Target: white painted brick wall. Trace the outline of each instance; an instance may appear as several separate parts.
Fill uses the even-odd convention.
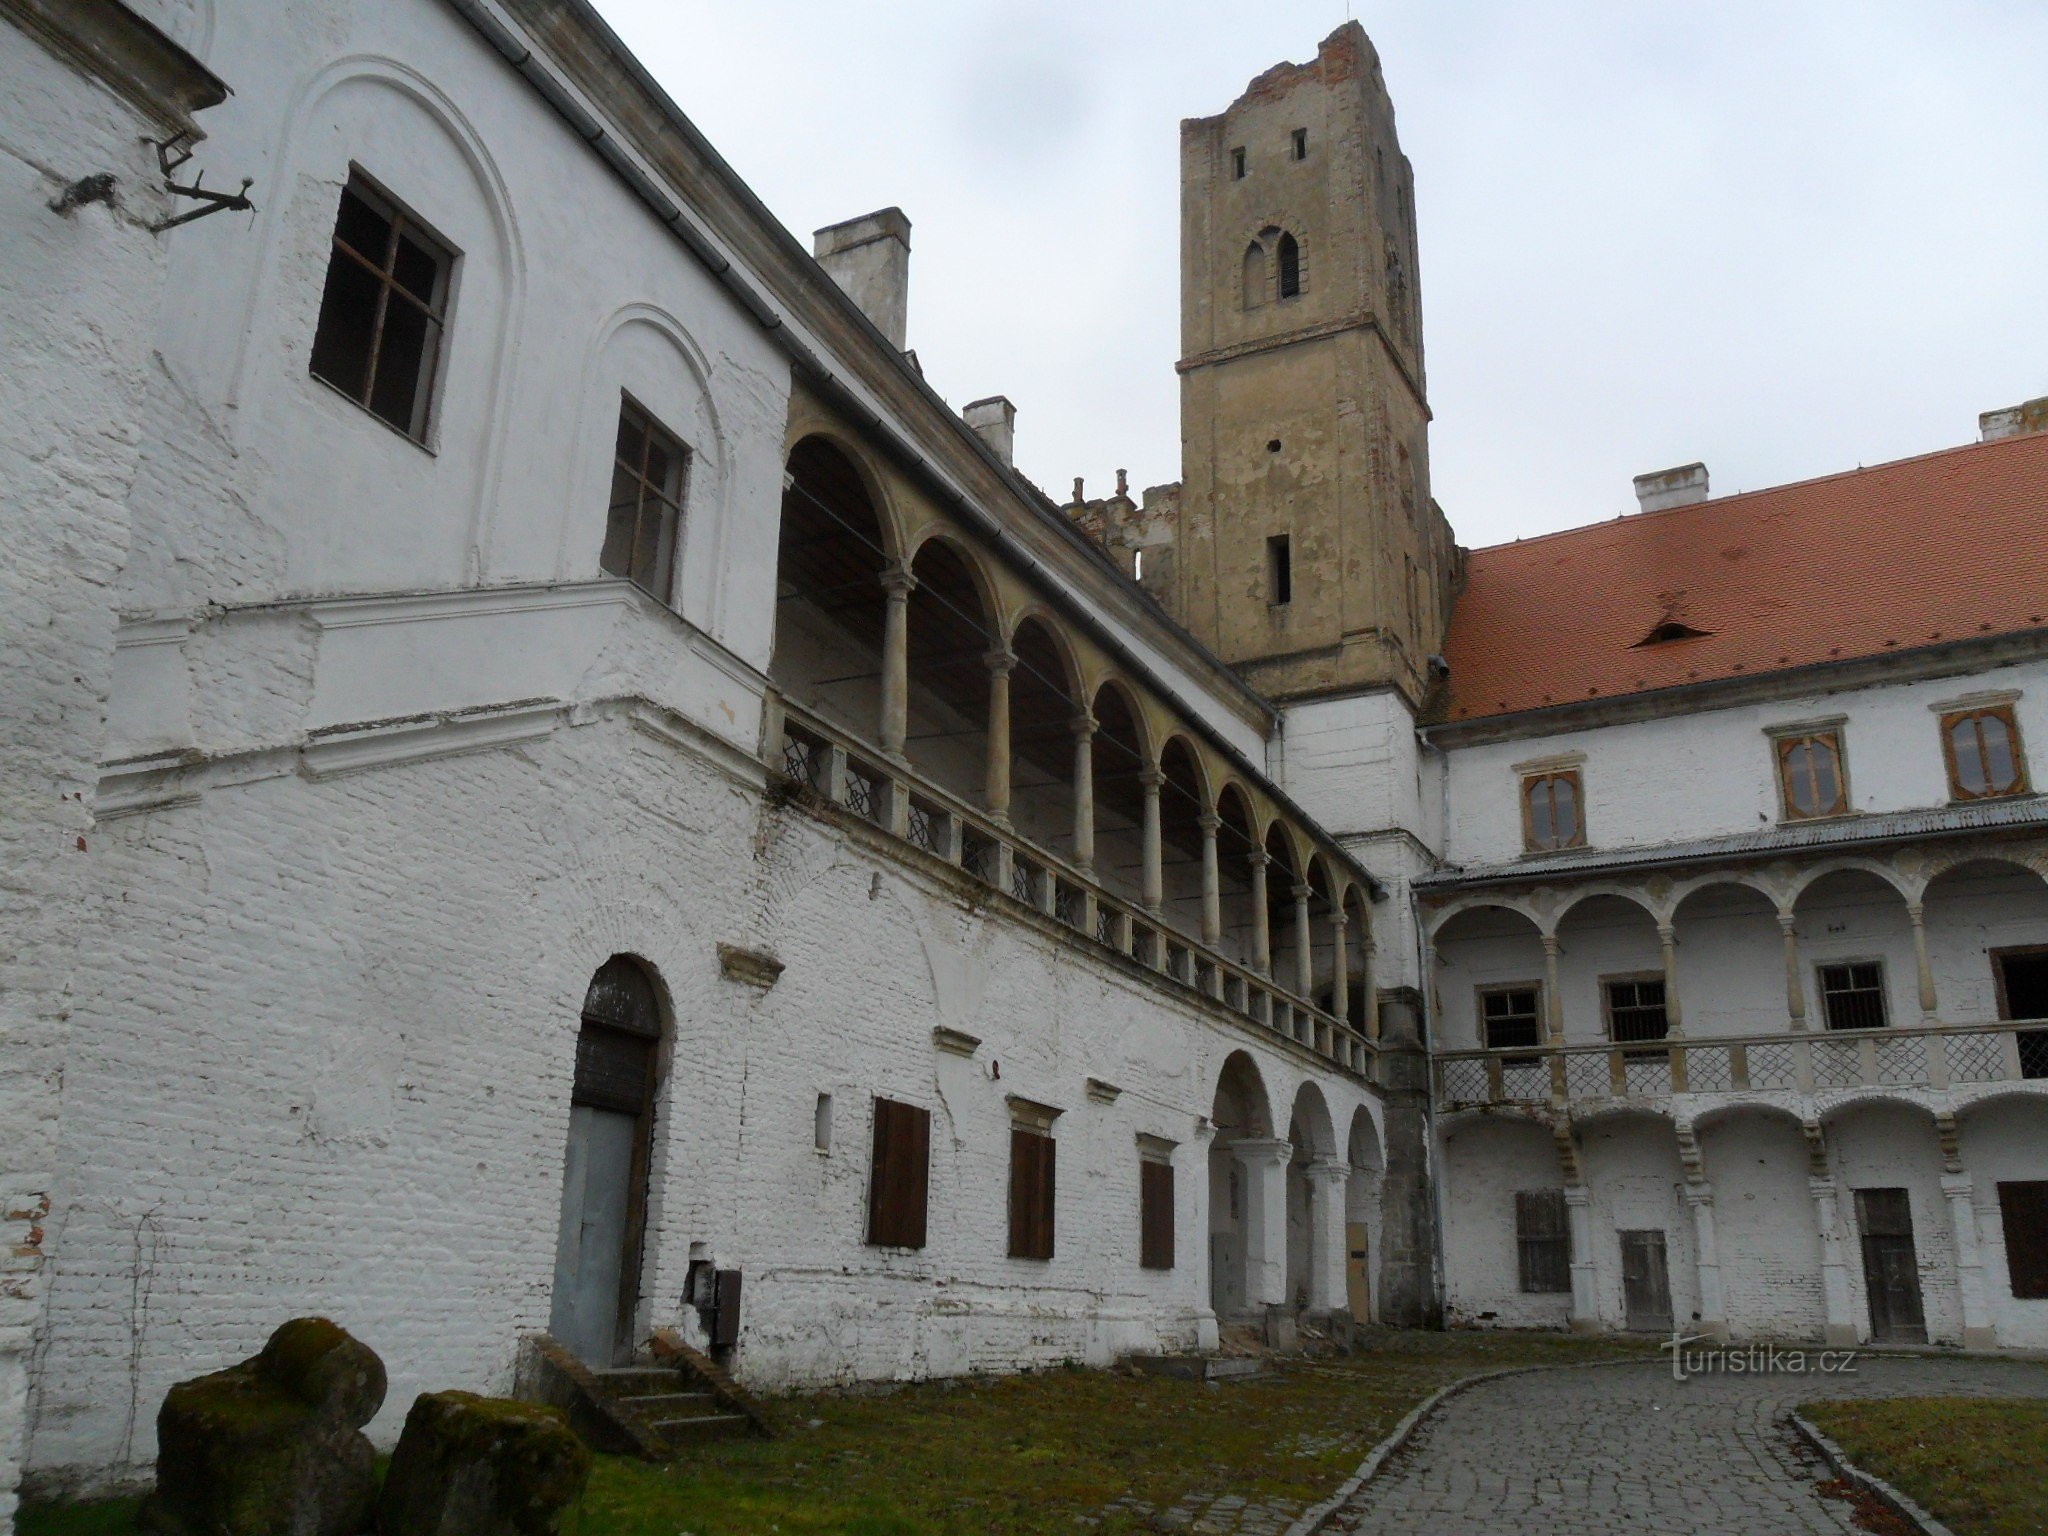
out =
[[[1569,1293],[1524,1294],[1520,1292],[1515,1207],[1516,1191],[1564,1187],[1551,1131],[1521,1120],[1502,1118],[1468,1121],[1447,1135],[1438,1165],[1442,1191],[1448,1317],[1453,1324],[1519,1327],[1564,1327],[1571,1311]]]

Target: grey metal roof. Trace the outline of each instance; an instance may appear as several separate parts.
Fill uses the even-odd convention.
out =
[[[1760,831],[1672,843],[1608,849],[1584,848],[1526,856],[1506,863],[1465,867],[1450,866],[1413,883],[1417,889],[1437,890],[1585,875],[1608,871],[1748,858],[1789,851],[1846,850],[1920,838],[1993,831],[2048,828],[2048,797],[2026,796],[1924,809],[1857,815],[1805,823],[1792,823]]]

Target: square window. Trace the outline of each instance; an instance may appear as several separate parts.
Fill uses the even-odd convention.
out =
[[[1482,989],[1478,993],[1483,1042],[1488,1050],[1534,1048],[1540,1044],[1541,1025],[1540,1005],[1541,989],[1536,981]],[[1525,1058],[1509,1065],[1527,1064],[1534,1058]]]
[[[616,444],[606,534],[599,565],[606,573],[630,579],[664,602],[671,601],[688,460],[688,450],[628,398],[623,402]]]
[[[1883,966],[1881,961],[1871,960],[1820,965],[1816,970],[1828,1029],[1833,1030],[1875,1029],[1885,1027],[1887,1020]]]
[[[1571,769],[1525,775],[1521,788],[1526,849],[1532,851],[1547,851],[1583,846],[1585,841],[1582,784],[1579,770]]]
[[[1831,731],[1786,734],[1776,737],[1775,747],[1784,818],[1789,820],[1818,818],[1845,814],[1848,809],[1840,733]]]
[[[2027,780],[2017,724],[2010,705],[1999,705],[1944,714],[1940,722],[1952,797],[1959,800],[1999,797],[2027,791]]]
[[[425,443],[455,255],[447,246],[357,175],[342,190],[309,371],[415,441]]]

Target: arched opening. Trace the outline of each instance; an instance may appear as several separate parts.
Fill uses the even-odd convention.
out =
[[[1959,1276],[1942,1178],[1944,1161],[1933,1117],[1926,1109],[1896,1101],[1865,1101],[1837,1107],[1822,1116],[1830,1165],[1838,1182],[1839,1219],[1843,1225],[1852,1312],[1874,1343],[1963,1342]]]
[[[638,961],[621,954],[606,962],[593,976],[583,1006],[575,1059],[550,1323],[551,1334],[586,1364],[599,1369],[631,1362],[635,1340],[662,1013],[653,979]]]
[[[1519,1118],[1476,1114],[1445,1129],[1442,1162],[1446,1307],[1450,1321],[1461,1326],[1564,1327],[1570,1318],[1569,1243],[1555,1234],[1566,1185],[1555,1138],[1549,1127]],[[1534,1216],[1546,1213],[1553,1219],[1539,1231],[1531,1224]]]
[[[1271,949],[1271,975],[1276,984],[1290,993],[1298,990],[1301,948],[1297,931],[1295,891],[1302,879],[1293,841],[1282,823],[1276,820],[1268,830],[1265,847],[1269,860],[1267,871],[1268,926]]]
[[[1814,1029],[1832,1035],[1878,1029],[1919,1019],[1917,956],[1904,898],[1896,887],[1872,872],[1848,867],[1824,874],[1800,891],[1795,907],[1795,927],[1809,1022]],[[1854,1038],[1817,1040],[1811,1050],[1816,1089],[1855,1087],[1862,1079],[1861,1053]]]
[[[1701,1314],[1693,1224],[1680,1194],[1686,1180],[1672,1121],[1656,1115],[1627,1111],[1578,1124],[1581,1172],[1593,1200],[1592,1232],[1597,1314],[1603,1324],[1631,1332],[1669,1336],[1676,1321],[1697,1321]]]
[[[1281,233],[1277,245],[1276,252],[1278,271],[1278,296],[1284,300],[1299,296],[1302,291],[1302,268],[1300,248],[1294,236],[1289,233]]]
[[[1226,786],[1217,800],[1218,830],[1218,856],[1222,953],[1248,969],[1255,966],[1252,860],[1261,851],[1252,811],[1245,793],[1236,783]]]
[[[1047,623],[1029,616],[1013,632],[1010,649],[1017,659],[1010,686],[1011,736],[1013,759],[1011,816],[1021,836],[1070,860],[1075,860],[1076,726],[1084,711],[1068,663]]]
[[[1971,1180],[1970,1199],[1979,1233],[1985,1295],[1997,1343],[2005,1347],[2048,1348],[2048,1305],[2038,1298],[2043,1225],[2048,1220],[2039,1186],[2048,1182],[2048,1095],[2029,1087],[1970,1104],[1957,1113],[1962,1166]]]
[[[909,596],[907,614],[907,657],[908,703],[905,752],[917,772],[971,804],[988,805],[984,795],[989,786],[988,733],[991,688],[989,658],[995,649],[994,626],[968,557],[948,540],[933,538],[918,548],[910,570],[916,582]]]
[[[1144,790],[1142,780],[1148,762],[1134,701],[1119,684],[1106,682],[1097,692],[1092,711],[1098,722],[1092,756],[1096,849],[1096,878],[1106,889],[1134,905],[1142,903]]]
[[[861,740],[877,737],[882,703],[882,658],[886,598],[881,582],[888,561],[881,520],[867,485],[851,458],[827,440],[809,436],[789,453],[779,535],[776,624],[770,678],[784,697]]]
[[[1460,909],[1435,928],[1431,942],[1437,963],[1436,992],[1439,1042],[1447,1050],[1535,1048],[1548,1038],[1549,1012],[1545,995],[1545,957],[1537,925],[1523,913],[1507,907],[1487,905]],[[1543,1101],[1550,1096],[1550,1076],[1543,1057],[1511,1055],[1502,1059],[1502,1094],[1511,1101]],[[1444,1063],[1445,1098],[1450,1102],[1484,1102],[1490,1089],[1484,1064],[1469,1060]]]
[[[1203,880],[1203,835],[1200,822],[1208,807],[1200,764],[1186,738],[1175,736],[1166,743],[1160,754],[1161,783],[1160,796],[1163,915],[1166,921],[1187,935],[1199,937],[1202,930]]]
[[[1690,891],[1673,910],[1677,985],[1685,1015],[1686,1033],[1699,1036],[1776,1033],[1788,1028],[1788,1015],[1781,935],[1775,903],[1755,888],[1732,882],[1714,883]],[[1730,1088],[1734,1081],[1725,1075],[1723,1052],[1695,1052],[1687,1061],[1696,1089]],[[1715,1076],[1700,1076],[1710,1059]]]
[[[1220,1073],[1210,1113],[1214,1129],[1209,1156],[1210,1193],[1209,1206],[1210,1293],[1212,1310],[1221,1318],[1242,1317],[1262,1304],[1259,1267],[1266,1262],[1266,1174],[1272,1152],[1272,1121],[1266,1087],[1254,1061],[1241,1051],[1230,1054]]]
[[[1268,256],[1265,247],[1255,239],[1249,245],[1243,257],[1241,279],[1242,307],[1248,311],[1262,306],[1267,297]]]
[[[1335,1305],[1334,1264],[1341,1237],[1334,1229],[1337,1212],[1334,1202],[1321,1201],[1312,1165],[1333,1161],[1335,1148],[1331,1116],[1321,1090],[1312,1082],[1300,1086],[1291,1112],[1288,1139],[1291,1147],[1286,1177],[1287,1235],[1287,1302],[1299,1310],[1326,1310]]]
[[[1319,853],[1310,857],[1307,864],[1306,882],[1311,893],[1309,906],[1312,997],[1317,1006],[1328,1012],[1335,1013],[1336,955],[1334,914],[1337,909],[1333,878],[1328,863]]]
[[[1377,1322],[1380,1290],[1373,1268],[1381,1252],[1382,1182],[1385,1168],[1380,1136],[1369,1111],[1362,1105],[1354,1111],[1347,1140],[1347,1160],[1350,1170],[1345,1196],[1346,1302],[1355,1320]]]
[[[1922,897],[1936,1013],[1946,1023],[2048,1019],[2048,882],[2032,869],[2011,862],[1982,859],[1949,868],[1929,883]],[[2030,1078],[2048,1078],[2048,1029],[2018,1032],[2021,1073]],[[1981,1054],[1983,1049],[1956,1051],[1961,1041],[1950,1041],[1951,1056]]]
[[[1371,968],[1374,959],[1370,907],[1363,887],[1352,883],[1347,888],[1343,901],[1347,958],[1348,1003],[1346,1017],[1353,1028],[1366,1035],[1377,1036],[1377,1021],[1373,1016],[1376,1006]]]
[[[1575,903],[1561,916],[1556,929],[1560,950],[1559,973],[1562,1012],[1567,1040],[1603,1040],[1618,1044],[1662,1041],[1669,1033],[1669,1000],[1656,921],[1644,907],[1622,896],[1597,894]],[[1668,1051],[1649,1048],[1626,1052],[1622,1058],[1627,1090],[1638,1095],[1670,1093]],[[1598,1056],[1568,1058],[1567,1086],[1574,1098],[1601,1091],[1611,1083],[1609,1061]]]

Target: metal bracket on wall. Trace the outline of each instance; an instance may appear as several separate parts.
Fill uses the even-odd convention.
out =
[[[150,140],[156,149],[159,165],[168,191],[175,195],[196,200],[203,205],[179,215],[159,221],[150,227],[155,234],[225,211],[255,211],[255,206],[247,195],[254,178],[244,178],[238,191],[232,194],[203,188],[203,171],[196,176],[191,186],[178,185],[174,174],[192,158],[191,135],[180,133],[165,141]]]

